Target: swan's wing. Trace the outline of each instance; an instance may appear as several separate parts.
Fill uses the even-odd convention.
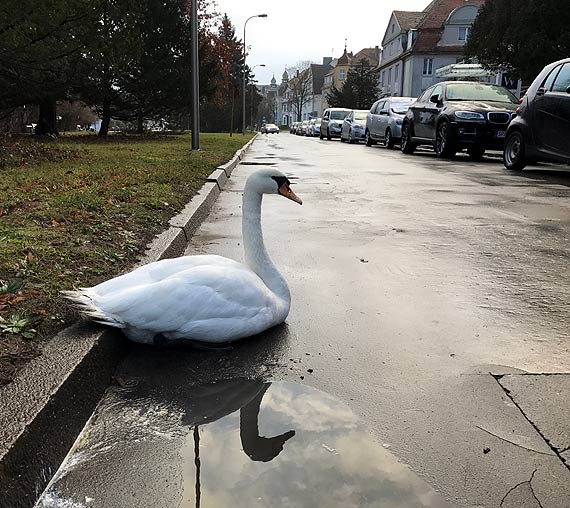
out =
[[[216,266],[206,265],[193,267],[156,282],[129,287],[107,294],[100,294],[92,297],[94,304],[113,321],[124,323],[128,328],[152,331],[173,338],[186,337],[201,340],[223,341],[255,334],[271,324],[276,314],[276,298],[256,274],[237,262],[234,266]]]
[[[144,265],[130,272],[99,284],[90,290],[98,294],[108,294],[130,288],[143,285],[150,284],[164,280],[176,274],[195,267],[205,265],[215,267],[238,267],[242,265],[234,260],[215,255],[193,255],[161,260]]]

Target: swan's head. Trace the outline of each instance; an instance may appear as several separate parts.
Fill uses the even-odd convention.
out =
[[[292,191],[290,187],[291,183],[285,174],[275,169],[267,169],[258,171],[249,176],[246,185],[260,194],[279,194],[297,203],[302,204],[302,200]]]

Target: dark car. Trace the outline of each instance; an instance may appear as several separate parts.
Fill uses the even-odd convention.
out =
[[[507,169],[521,170],[529,163],[539,161],[570,163],[570,57],[553,63],[545,67],[529,88],[522,100],[516,116],[508,127],[503,157],[504,164]]]
[[[437,157],[452,157],[460,149],[467,149],[469,156],[474,159],[480,159],[487,149],[502,150],[508,126],[518,105],[518,100],[511,92],[501,86],[484,83],[461,81],[440,82],[429,88],[410,106],[402,124],[401,151],[410,155],[418,145],[433,145]]]

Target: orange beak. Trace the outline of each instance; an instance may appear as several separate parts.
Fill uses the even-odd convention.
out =
[[[302,205],[302,201],[291,189],[288,183],[283,183],[279,189],[279,194],[301,205]]]

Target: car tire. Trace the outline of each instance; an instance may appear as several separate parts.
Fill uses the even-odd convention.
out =
[[[481,161],[485,152],[485,148],[483,146],[479,145],[471,145],[467,150],[470,159],[474,161]]]
[[[355,141],[352,136],[352,132],[353,131],[349,130],[348,139],[349,144],[354,144]]]
[[[343,143],[346,141],[342,136],[341,134],[340,141]]]
[[[450,158],[454,156],[457,150],[451,138],[451,128],[450,124],[447,120],[443,120],[437,127],[436,131],[435,148],[436,157],[441,158]]]
[[[369,147],[375,144],[375,143],[372,139],[368,130],[367,130],[365,134],[366,144],[367,147]]]
[[[329,129],[327,127],[327,136],[326,136],[328,141],[330,141],[332,139],[330,133]]]
[[[321,130],[319,132],[319,139],[322,140],[324,139],[324,137]]]
[[[401,141],[401,145],[400,145],[402,153],[407,154],[412,154],[415,150],[416,146],[412,143],[411,136],[410,127],[408,123],[406,123],[402,126]]]
[[[394,148],[395,142],[393,136],[392,138],[391,130],[388,128],[385,133],[384,142],[384,144],[385,148],[390,149]]]
[[[503,162],[505,167],[510,170],[519,171],[525,168],[528,162],[525,153],[525,146],[524,137],[521,131],[517,130],[513,130],[508,136],[505,142],[505,145],[503,153]]]

